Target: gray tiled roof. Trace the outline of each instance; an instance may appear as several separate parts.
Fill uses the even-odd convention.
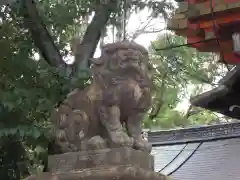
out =
[[[153,147],[152,151],[152,155],[153,155],[155,159],[154,158],[155,164],[155,170],[158,171],[166,169],[163,167],[167,167],[170,162],[174,159],[185,146],[184,144],[182,145],[167,146]]]
[[[240,169],[239,171],[240,163],[240,136],[238,137],[228,137],[228,139],[220,138],[222,139],[214,139],[210,141],[205,141],[205,140],[197,142],[185,142],[183,137],[182,143],[175,144],[173,143],[164,145],[164,142],[154,146],[152,152],[155,158],[155,171],[160,172],[163,174],[172,176],[174,180],[235,180],[240,179]],[[156,143],[156,135],[153,142]]]

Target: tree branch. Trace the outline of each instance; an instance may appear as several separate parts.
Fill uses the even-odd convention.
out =
[[[95,14],[91,22],[87,28],[86,32],[80,45],[77,50],[76,54],[74,71],[78,71],[88,69],[89,65],[90,65],[89,60],[93,56],[102,33],[109,19],[111,13],[116,9],[118,0],[109,0],[108,2],[100,4],[96,9]]]
[[[141,29],[142,30],[138,30],[132,35],[131,39],[134,40],[140,36],[140,35],[145,34],[158,33],[164,31],[162,30],[166,30],[164,29],[151,30],[147,30]]]
[[[46,60],[49,65],[56,67],[66,67],[66,63],[63,60],[59,51],[55,45],[52,38],[50,34],[46,28],[38,12],[35,1],[33,0],[24,0],[22,1],[23,9],[24,23],[29,30],[32,36],[32,38],[35,44],[39,50],[44,59]]]
[[[111,13],[116,9],[119,0],[108,0],[100,3],[96,10],[93,19],[90,24],[87,28],[85,34],[81,43],[78,47],[75,60],[76,60],[73,67],[74,68],[74,72],[78,72],[85,69],[85,70],[89,68],[89,59],[93,56],[102,33],[107,23]],[[29,30],[32,36],[33,40],[35,44],[46,61],[52,66],[58,67],[66,69],[67,65],[63,60],[59,51],[55,45],[51,36],[42,21],[41,17],[39,16],[35,1],[33,0],[23,0],[23,10],[24,22]]]
[[[162,31],[166,29],[157,29],[147,30],[154,25],[150,24],[154,19],[152,16],[153,15],[149,15],[146,20],[147,21],[142,21],[141,23],[138,27],[136,31],[130,35],[131,40],[133,40],[137,39],[140,35],[144,34],[157,33]]]
[[[155,105],[154,103],[153,105],[150,112],[149,117],[150,120],[152,120],[157,117],[157,116],[159,113],[161,109],[164,104],[164,101],[162,99],[165,92],[165,83],[164,81],[167,76],[167,72],[165,72],[162,78],[162,82],[160,88],[160,93],[157,101]]]

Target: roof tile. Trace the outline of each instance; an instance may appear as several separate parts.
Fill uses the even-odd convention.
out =
[[[204,142],[195,152],[188,161],[183,164],[177,171],[172,174],[173,180],[218,180],[233,180],[240,179],[240,169],[239,171],[240,163],[240,158],[239,154],[240,150],[240,138],[236,138],[232,139],[228,139],[208,142]],[[165,169],[165,174],[167,174],[175,168],[176,168],[186,159],[195,148],[197,143],[193,144],[189,143],[181,154],[172,162],[173,158],[182,150],[185,145],[184,144],[180,145],[154,147],[152,153],[155,157],[155,171],[158,171],[171,162]]]

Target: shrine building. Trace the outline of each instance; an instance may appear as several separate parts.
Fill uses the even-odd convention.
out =
[[[179,7],[173,16],[168,22],[167,28],[179,35],[187,38],[186,45],[195,49],[201,52],[212,52],[219,55],[219,62],[228,65],[234,66],[220,82],[218,87],[192,98],[190,104],[217,112],[235,119],[240,119],[240,25],[240,0],[175,0],[179,3]],[[206,126],[188,128],[162,131],[154,131],[148,132],[148,140],[153,146],[152,154],[155,158],[155,171],[167,175],[171,176],[173,180],[235,180],[240,179],[240,158],[239,154],[240,150],[240,120],[239,122]]]
[[[233,180],[240,179],[240,173],[239,169],[240,165],[240,158],[239,154],[240,150],[240,123],[233,123],[229,124],[224,124],[200,127],[183,129],[162,131],[148,132],[148,141],[153,145],[152,154],[155,159],[155,171],[162,173],[162,174],[171,176],[173,180]]]

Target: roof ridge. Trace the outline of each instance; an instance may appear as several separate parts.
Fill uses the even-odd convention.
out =
[[[192,142],[196,142],[209,141],[223,139],[229,138],[240,137],[240,122],[236,122],[234,123],[228,123],[215,125],[211,125],[202,127],[195,127],[179,129],[169,130],[149,131],[148,132],[148,141],[154,145],[160,145],[179,144]]]

